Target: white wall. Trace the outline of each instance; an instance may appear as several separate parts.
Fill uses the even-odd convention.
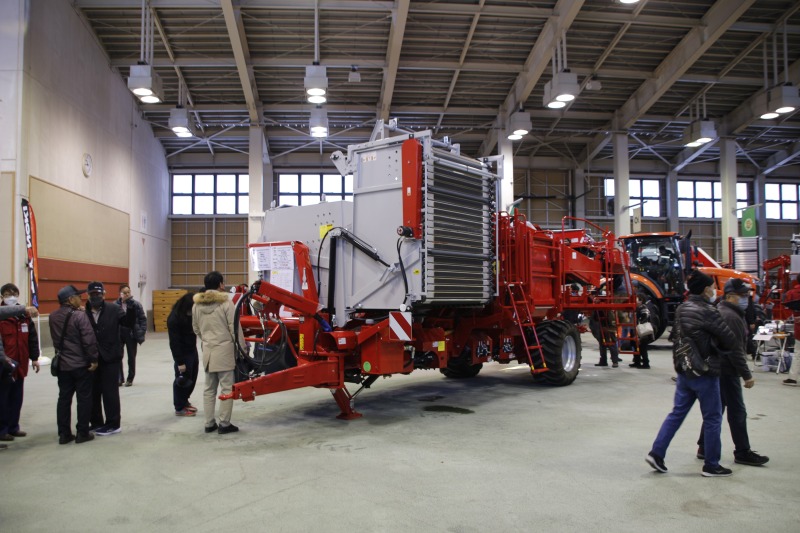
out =
[[[151,290],[168,288],[169,242],[168,209],[169,177],[165,155],[149,124],[141,119],[135,100],[119,73],[111,69],[105,56],[86,24],[67,0],[32,1],[11,0],[29,10],[23,50],[21,113],[18,136],[19,148],[12,164],[7,161],[7,152],[2,153],[4,169],[13,166],[16,173],[16,196],[12,199],[0,197],[0,209],[20,212],[19,201],[28,194],[28,176],[32,176],[130,214],[130,283],[134,293],[148,310],[151,306]],[[21,221],[15,229],[14,253],[19,258],[26,256]],[[19,260],[11,275],[20,288],[25,287],[26,273]],[[95,168],[87,179],[82,172],[83,153],[91,154]],[[3,67],[11,63],[10,59],[0,57],[0,91],[2,91]],[[85,255],[90,262],[92,243],[86,242]],[[7,116],[0,116],[0,126],[4,128],[10,123]],[[137,288],[141,273],[146,274],[146,285]],[[59,207],[34,205],[36,211]],[[0,9],[0,21],[7,8]],[[146,213],[146,228],[141,222]]]

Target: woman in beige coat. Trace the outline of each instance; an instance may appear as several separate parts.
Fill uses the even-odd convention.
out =
[[[216,431],[220,434],[235,432],[239,429],[230,422],[234,400],[225,400],[220,402],[219,425],[215,415],[217,394],[229,394],[234,384],[235,353],[234,334],[234,307],[225,290],[223,277],[219,272],[213,271],[205,276],[204,282],[205,290],[193,297],[192,322],[193,329],[202,342],[203,366],[205,373],[204,406],[205,418],[205,433]],[[245,347],[245,342],[240,328],[237,328],[240,346]]]

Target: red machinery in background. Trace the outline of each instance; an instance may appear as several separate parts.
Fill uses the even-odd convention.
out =
[[[338,418],[350,419],[362,416],[353,408],[354,397],[381,377],[423,369],[439,369],[448,378],[474,378],[486,362],[527,364],[535,381],[557,386],[570,385],[578,375],[581,359],[581,340],[575,325],[561,317],[564,310],[606,311],[605,315],[635,316],[635,299],[630,280],[627,253],[618,246],[613,234],[579,219],[565,218],[564,225],[587,224],[579,229],[546,230],[527,222],[524,216],[495,211],[498,180],[485,163],[461,157],[455,149],[432,140],[429,132],[376,140],[349,149],[347,159],[337,152],[343,176],[349,171],[354,175],[354,201],[268,210],[264,224],[265,242],[249,245],[262,276],[237,302],[237,314],[247,340],[255,346],[249,355],[240,350],[240,379],[226,398],[253,401],[256,396],[309,386],[330,389],[341,411]],[[604,287],[613,279],[626,290],[613,293]],[[574,283],[584,287],[577,295],[569,290]],[[354,394],[347,390],[347,384],[361,386]],[[635,323],[619,323],[635,332]]]

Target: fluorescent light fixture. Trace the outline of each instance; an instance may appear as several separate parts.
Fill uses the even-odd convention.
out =
[[[547,107],[555,109],[566,107],[566,103],[574,100],[578,94],[580,90],[578,83],[577,74],[571,72],[563,71],[557,73],[554,78],[545,84],[543,104]]]
[[[532,125],[530,113],[521,110],[515,112],[510,116],[507,130],[510,132],[507,137],[511,140],[519,140],[531,130]]]
[[[186,138],[194,136],[194,126],[190,118],[188,109],[181,107],[176,107],[170,110],[170,117],[168,123],[169,128],[179,137]]]
[[[328,85],[328,81],[326,73],[326,67],[317,65],[306,66],[306,74],[304,80],[304,85],[309,102],[317,104],[326,102],[325,96],[327,92]]]
[[[696,147],[712,141],[718,137],[714,121],[712,120],[695,120],[684,130],[684,145],[687,147]]]
[[[150,65],[142,64],[130,66],[130,72],[127,84],[129,89],[144,103],[158,103],[162,101],[162,84],[159,76]]]
[[[790,84],[775,87],[770,90],[768,100],[768,109],[776,113],[781,114],[790,113],[796,110],[800,105],[800,97],[798,94],[798,88]]]
[[[356,83],[361,82],[361,76],[356,66],[353,66],[348,76],[348,82],[352,83]]]
[[[312,137],[323,138],[328,136],[328,118],[326,110],[318,107],[311,109],[309,124],[309,130]]]
[[[617,0],[622,4],[634,4],[639,2],[639,0]]]

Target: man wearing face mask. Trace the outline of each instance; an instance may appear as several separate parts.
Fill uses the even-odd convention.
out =
[[[690,294],[687,300],[679,306],[674,327],[679,327],[681,336],[692,338],[700,354],[706,356],[710,370],[707,374],[692,378],[680,373],[677,377],[673,411],[665,419],[645,461],[656,471],[666,473],[665,457],[668,446],[696,401],[699,401],[703,419],[704,437],[704,465],[701,472],[704,477],[723,477],[732,475],[732,471],[719,464],[721,449],[720,437],[722,416],[719,375],[720,365],[720,350],[732,350],[736,348],[734,335],[716,308],[710,304],[717,298],[713,279],[696,269],[688,278],[686,284]]]
[[[93,393],[93,404],[91,421],[96,435],[101,436],[113,435],[121,432],[121,420],[119,387],[118,382],[123,354],[120,333],[120,323],[126,318],[120,306],[114,303],[104,301],[105,290],[102,283],[95,281],[88,284],[89,301],[86,305],[86,312],[96,336],[99,354],[99,366],[94,376]],[[103,415],[105,411],[105,422]]]
[[[121,338],[124,350],[126,349],[128,357],[128,369],[127,380],[124,380],[124,365],[121,365],[121,370],[119,380],[119,384],[127,387],[132,386],[135,375],[137,348],[144,342],[147,329],[147,319],[142,304],[137,301],[133,298],[131,289],[129,285],[125,284],[120,287],[120,297],[116,302],[122,309],[126,316],[125,320],[121,327]]]
[[[19,421],[23,400],[24,380],[28,373],[29,363],[37,374],[40,368],[38,360],[40,352],[37,333],[33,322],[30,318],[23,316],[0,321],[0,338],[4,347],[6,355],[16,363],[16,368],[4,383],[0,384],[0,441],[10,441],[17,437],[23,437],[28,434],[20,429]],[[0,296],[2,296],[2,306],[11,306],[24,309],[19,303],[19,290],[14,284],[8,283],[0,287]]]
[[[723,412],[727,407],[727,418],[735,448],[734,453],[734,463],[755,466],[765,465],[770,458],[758,454],[750,448],[746,419],[747,415],[740,378],[744,381],[744,387],[748,389],[754,387],[755,381],[747,363],[746,354],[748,327],[744,316],[749,303],[750,286],[740,279],[729,279],[724,286],[724,298],[717,306],[722,317],[735,336],[734,348],[720,353],[720,393]],[[701,427],[697,457],[703,460],[705,455],[703,428]]]

